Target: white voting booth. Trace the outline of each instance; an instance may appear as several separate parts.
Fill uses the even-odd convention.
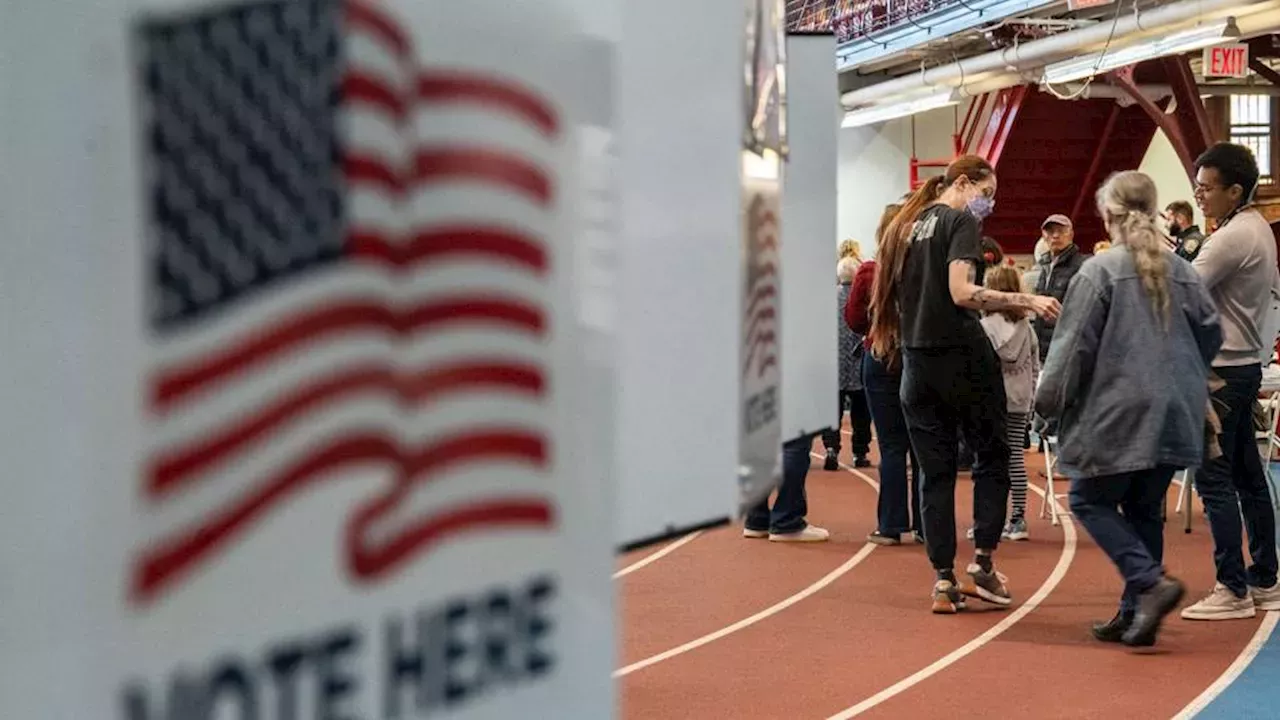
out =
[[[0,718],[187,720],[402,718],[613,717],[613,622],[609,501],[588,434],[595,410],[576,379],[605,377],[588,352],[574,278],[589,131],[575,78],[593,39],[555,2],[396,0],[64,0],[8,4],[0,30],[0,276],[7,387],[0,451],[7,465],[0,537]]]

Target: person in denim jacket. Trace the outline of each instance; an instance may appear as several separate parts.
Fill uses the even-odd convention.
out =
[[[1156,221],[1156,187],[1148,175],[1132,171],[1115,175],[1097,192],[1098,209],[1115,244],[1113,250],[1086,261],[1070,284],[1036,394],[1036,411],[1059,427],[1059,469],[1071,479],[1070,506],[1077,518],[1117,567],[1126,581],[1118,612],[1111,621],[1093,626],[1095,638],[1135,646],[1154,645],[1160,624],[1186,593],[1181,582],[1163,573],[1163,502],[1175,471],[1202,464],[1209,367],[1223,340],[1219,315],[1210,294],[1191,264],[1166,251]]]

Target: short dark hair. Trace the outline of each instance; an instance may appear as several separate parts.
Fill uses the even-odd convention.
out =
[[[1211,147],[1198,157],[1195,163],[1195,169],[1210,168],[1217,170],[1227,185],[1240,185],[1243,190],[1243,196],[1245,200],[1251,199],[1258,184],[1260,174],[1256,159],[1251,149],[1243,145],[1224,142],[1219,142]]]
[[[1190,218],[1195,218],[1193,209],[1189,202],[1180,200],[1169,203],[1165,210],[1171,214],[1180,214]]]

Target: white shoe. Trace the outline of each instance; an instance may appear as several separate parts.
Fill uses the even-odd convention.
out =
[[[743,527],[743,537],[750,539],[760,539],[769,537],[769,532],[765,530],[756,530]]]
[[[1280,581],[1269,588],[1250,587],[1250,592],[1255,608],[1260,611],[1280,611]]]
[[[1256,617],[1255,600],[1247,594],[1243,599],[1238,597],[1229,589],[1220,583],[1215,585],[1213,592],[1202,600],[1182,610],[1181,617],[1188,620],[1215,620],[1246,619]]]
[[[816,542],[823,542],[829,540],[829,532],[825,529],[812,525],[808,525],[804,529],[792,533],[778,534],[770,533],[769,540],[775,542],[797,542],[801,543]]]

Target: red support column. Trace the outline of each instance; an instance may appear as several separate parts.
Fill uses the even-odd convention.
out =
[[[1206,150],[1214,141],[1214,135],[1203,102],[1200,97],[1197,82],[1186,56],[1181,55],[1163,58],[1162,62],[1176,103],[1174,115],[1180,126],[1189,151],[1197,157]]]
[[[1079,218],[1084,205],[1098,182],[1097,176],[1104,155],[1107,151],[1114,128],[1120,113],[1120,108],[1119,104],[1113,104],[1089,167],[1077,195],[1070,217],[1074,221]]]
[[[1133,78],[1133,67],[1127,67],[1112,71],[1109,75],[1111,83],[1126,93],[1156,124],[1167,136],[1183,164],[1189,179],[1194,177],[1194,161],[1199,153],[1194,153],[1182,130],[1182,126],[1162,108],[1143,94],[1136,85]]]

